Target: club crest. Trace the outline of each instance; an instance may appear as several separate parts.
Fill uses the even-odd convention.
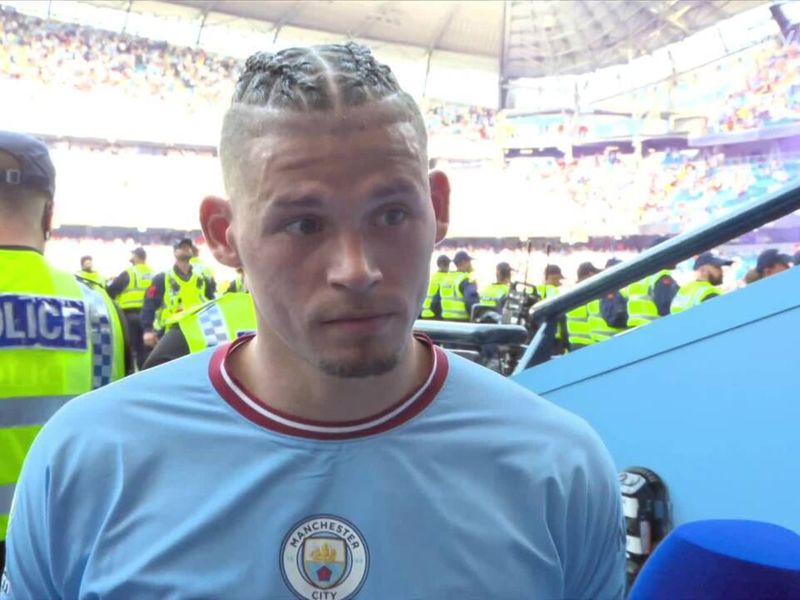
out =
[[[281,549],[281,569],[285,582],[298,598],[305,600],[348,600],[355,597],[366,579],[369,565],[368,549],[361,533],[349,521],[329,515],[317,515],[306,519],[293,526],[283,541]]]

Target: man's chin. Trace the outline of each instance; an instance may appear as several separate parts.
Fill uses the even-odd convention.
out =
[[[393,370],[397,365],[399,361],[397,356],[391,356],[383,359],[378,359],[372,358],[359,361],[349,360],[327,360],[319,363],[319,367],[326,375],[343,378],[363,378],[377,376],[385,374]]]

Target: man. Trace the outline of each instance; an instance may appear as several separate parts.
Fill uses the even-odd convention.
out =
[[[721,295],[722,291],[717,287],[723,283],[724,275],[722,267],[733,265],[733,261],[724,259],[709,252],[701,254],[696,260],[693,267],[696,272],[696,280],[681,287],[678,293],[673,300],[671,310],[673,314],[681,312],[698,305],[710,299]]]
[[[496,267],[496,281],[482,290],[479,305],[492,307],[492,310],[499,312],[503,310],[503,307],[510,291],[512,267],[506,262],[499,262]]]
[[[548,264],[545,269],[544,276],[544,283],[536,286],[537,293],[538,293],[542,300],[559,295],[559,290],[564,278],[561,268],[557,265],[553,264]]]
[[[587,306],[588,325],[593,343],[605,341],[627,329],[628,316],[627,309],[627,300],[628,288],[608,292],[602,298],[591,301]],[[620,259],[611,257],[606,263],[605,269],[611,268],[621,263]]]
[[[762,279],[790,269],[793,261],[792,257],[787,254],[780,253],[778,249],[772,248],[764,251],[759,255],[757,260],[756,269],[760,279]]]
[[[88,395],[57,416],[33,447],[19,486],[10,538],[7,591],[1,598],[67,598],[89,594],[105,598],[291,598],[327,600],[437,598],[622,598],[624,574],[624,530],[615,468],[602,444],[585,422],[487,369],[435,347],[411,333],[427,288],[431,252],[448,228],[449,183],[443,172],[427,173],[425,124],[415,102],[400,89],[388,66],[379,65],[365,47],[352,43],[255,54],[247,61],[224,119],[219,153],[229,200],[206,197],[199,211],[204,233],[215,258],[228,267],[244,266],[256,310],[257,334],[144,372],[114,387],[113,393]]]
[[[437,310],[435,313],[432,307],[433,298],[439,293],[442,280],[447,277],[450,271],[450,259],[447,255],[443,254],[437,258],[437,271],[432,274],[428,286],[420,317],[423,319],[442,319],[440,301],[437,306]]]
[[[0,566],[4,561],[6,532],[14,489],[27,451],[44,423],[70,398],[120,378],[125,375],[124,346],[122,327],[112,302],[101,290],[51,266],[43,256],[46,241],[50,235],[54,201],[55,171],[46,146],[34,137],[10,132],[0,132]]]
[[[472,307],[480,301],[477,285],[470,275],[473,271],[472,258],[466,251],[458,251],[455,255],[453,261],[456,267],[456,271],[441,279],[439,287],[438,294],[434,294],[431,305],[434,315],[440,312],[442,320],[453,321],[470,321]]]
[[[142,369],[150,349],[143,344],[143,330],[140,318],[146,292],[152,283],[153,276],[152,270],[147,264],[147,254],[143,247],[133,249],[129,261],[131,266],[119,274],[107,288],[108,293],[122,310],[126,320],[131,348],[138,369]]]
[[[189,261],[193,269],[203,276],[206,280],[207,288],[213,298],[216,294],[216,290],[217,284],[212,269],[206,264],[202,260],[199,256],[199,248],[192,240],[192,256]]]
[[[224,293],[245,292],[247,291],[246,285],[244,279],[244,275],[243,271],[240,267],[235,269],[236,275],[234,279],[230,281],[227,287],[224,291]]]
[[[256,331],[256,315],[251,295],[246,292],[228,292],[202,306],[195,308],[180,319],[175,327],[170,328],[159,341],[147,359],[143,369],[148,369],[192,353],[233,340],[247,333]]]
[[[678,292],[679,286],[673,276],[673,268],[663,269],[639,281],[627,286],[627,307],[628,317],[627,326],[631,328],[645,325],[660,317],[669,315],[672,302]],[[658,237],[649,247],[654,247],[668,240],[668,237]]]
[[[156,275],[146,293],[141,313],[141,324],[143,332],[143,343],[148,348],[153,348],[160,337],[179,320],[181,315],[203,304],[214,297],[204,273],[193,268],[190,261],[193,256],[194,243],[191,239],[185,238],[178,241],[174,246],[175,263],[172,270]]]
[[[592,344],[591,327],[589,320],[588,304],[586,304],[566,313],[566,319],[570,351],[575,351]],[[580,264],[577,270],[577,282],[579,283],[602,271],[589,262],[585,262]]]
[[[93,270],[93,260],[92,256],[87,255],[80,258],[81,269],[75,274],[79,277],[102,287],[105,287],[105,281],[101,275]]]

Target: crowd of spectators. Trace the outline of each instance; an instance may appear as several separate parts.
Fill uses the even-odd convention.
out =
[[[789,43],[771,42],[764,45],[755,56],[753,61],[743,65],[738,77],[734,77],[733,81],[739,83],[718,105],[714,105],[715,113],[709,116],[709,129],[713,132],[733,132],[800,121],[800,42],[793,41]],[[719,74],[730,79],[731,72]]]

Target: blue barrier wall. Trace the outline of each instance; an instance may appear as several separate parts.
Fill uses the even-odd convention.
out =
[[[675,523],[706,518],[748,518],[770,521],[800,532],[800,266],[709,302],[684,313],[670,316],[602,343],[525,371],[516,377],[516,381],[584,418],[600,433],[620,470],[631,465],[648,466],[663,477],[670,489]]]

